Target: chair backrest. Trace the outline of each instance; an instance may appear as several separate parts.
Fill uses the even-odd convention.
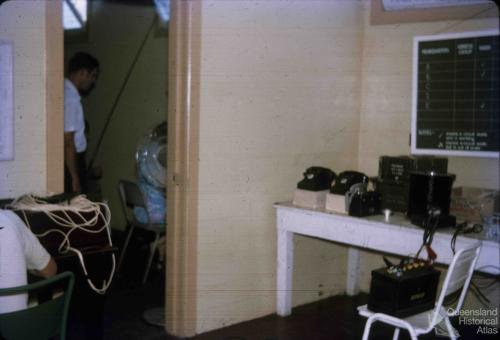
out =
[[[141,207],[145,208],[146,206],[145,202],[144,197],[139,187],[135,182],[124,180],[119,180],[119,189],[121,198],[123,203],[127,206],[131,208],[135,206]]]
[[[477,244],[470,248],[465,248],[460,250],[455,254],[449,267],[436,306],[431,324],[434,325],[439,321],[439,312],[446,297],[452,294],[459,293],[458,301],[451,314],[454,315],[459,312],[462,307],[474,270],[480,251],[481,243],[478,242]]]
[[[129,224],[134,221],[132,209],[135,207],[139,207],[144,208],[147,212],[147,208],[143,194],[140,189],[138,185],[134,182],[125,180],[119,180],[119,192],[123,213]]]
[[[63,272],[51,278],[46,279],[27,285],[16,287],[0,289],[0,296],[14,295],[26,293],[40,297],[42,297],[35,306],[25,309],[7,313],[0,314],[0,338],[4,339],[14,340],[47,339],[52,338],[65,339],[68,311],[74,284],[74,275],[70,272]]]

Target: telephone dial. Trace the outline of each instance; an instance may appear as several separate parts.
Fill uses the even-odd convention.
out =
[[[368,182],[368,177],[364,174],[360,172],[354,171],[344,171],[337,176],[335,180],[334,184],[330,189],[330,193],[335,194],[341,195],[345,195],[349,191],[353,185],[360,183],[364,184],[366,186]]]

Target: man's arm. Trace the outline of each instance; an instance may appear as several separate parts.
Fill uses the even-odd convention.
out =
[[[64,154],[65,164],[69,171],[71,178],[72,187],[72,191],[76,193],[81,193],[81,189],[79,176],[78,172],[77,161],[76,149],[74,141],[74,136],[75,132],[74,131],[70,132],[64,132]]]
[[[50,259],[48,263],[43,269],[39,270],[35,270],[33,271],[35,274],[44,278],[48,278],[54,276],[57,272],[57,265],[53,258],[51,256]]]
[[[39,240],[20,218],[10,210],[6,216],[7,216],[12,224],[13,229],[16,230],[17,239],[21,246],[22,251],[22,255],[24,255],[26,262],[26,268],[36,275],[46,278],[53,276],[57,273],[57,265],[52,257],[42,245]]]

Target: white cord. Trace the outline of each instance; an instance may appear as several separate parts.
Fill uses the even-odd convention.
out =
[[[110,229],[110,211],[108,206],[104,203],[93,202],[89,200],[83,195],[76,196],[68,202],[61,202],[56,204],[48,203],[32,195],[23,195],[8,205],[9,209],[21,211],[28,227],[32,229],[25,211],[45,213],[56,225],[68,229],[67,233],[59,229],[49,229],[41,234],[34,234],[40,238],[44,237],[51,233],[57,233],[63,235],[63,240],[58,248],[59,254],[64,254],[70,251],[74,252],[78,257],[87,281],[90,287],[99,294],[104,294],[111,284],[115,271],[116,262],[114,253],[112,253],[112,267],[108,279],[104,280],[101,288],[97,288],[89,278],[82,253],[78,249],[71,247],[70,240],[70,235],[76,230],[80,230],[90,233],[99,233],[105,230],[110,247],[112,244]],[[97,229],[93,228],[98,224],[100,218],[104,222],[103,226]],[[74,214],[81,222],[77,222],[76,219],[71,217],[69,213]],[[90,218],[85,218],[82,213],[92,214]]]

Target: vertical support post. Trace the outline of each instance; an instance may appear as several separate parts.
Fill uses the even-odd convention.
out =
[[[347,276],[346,285],[346,293],[351,296],[359,293],[359,283],[360,261],[360,253],[358,249],[349,246],[348,251]]]
[[[203,5],[202,1],[171,0],[171,18],[169,26],[168,86],[169,90],[168,111],[168,131],[167,206],[166,263],[165,328],[167,333],[182,338],[192,337],[199,331],[197,302],[199,297],[198,286],[198,188],[200,92],[201,35],[202,9]]]
[[[62,1],[45,1],[45,52],[46,100],[45,104],[46,116],[46,192],[60,193],[64,191],[64,148],[63,141],[64,119],[64,92],[63,88],[64,80],[64,52],[62,18]]]

